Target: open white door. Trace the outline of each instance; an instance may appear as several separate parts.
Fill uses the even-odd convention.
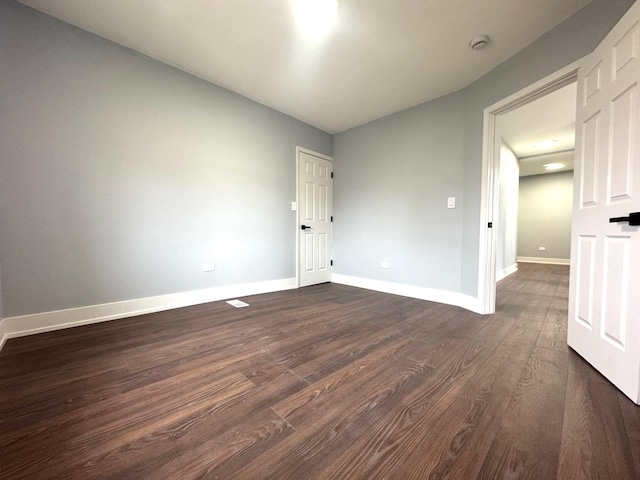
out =
[[[640,403],[640,227],[630,225],[629,221],[610,222],[610,218],[629,217],[630,212],[640,212],[640,133],[638,121],[640,117],[640,3],[636,2],[584,64],[578,75],[578,99],[576,129],[576,157],[574,179],[574,207],[572,233],[568,336],[569,345],[636,403]]]
[[[328,282],[331,280],[332,216],[332,161],[327,157],[298,150],[298,225],[299,230],[298,239],[298,264],[299,286],[305,286]]]

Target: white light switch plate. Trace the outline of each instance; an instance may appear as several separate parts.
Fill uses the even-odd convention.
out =
[[[448,197],[447,202],[447,208],[451,209],[454,208],[455,208],[455,197]]]
[[[297,209],[297,202],[293,201],[291,203],[291,209],[292,211],[296,211]]]

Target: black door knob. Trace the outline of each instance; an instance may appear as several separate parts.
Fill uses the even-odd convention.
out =
[[[311,227],[310,226],[302,225],[301,226],[301,230],[311,229]]]

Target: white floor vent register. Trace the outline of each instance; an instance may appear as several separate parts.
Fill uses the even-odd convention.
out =
[[[233,299],[235,300],[230,300],[225,302],[237,308],[247,307],[250,305],[238,299]]]

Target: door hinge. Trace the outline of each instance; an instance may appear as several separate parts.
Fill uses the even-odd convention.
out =
[[[331,260],[330,263],[331,266],[333,266],[333,260]]]
[[[332,171],[331,173],[331,177],[333,180],[334,176],[334,174]]]
[[[493,222],[488,222],[488,228],[492,228],[493,224],[492,226]]]
[[[330,219],[331,222],[333,222],[333,216],[331,216]]]

